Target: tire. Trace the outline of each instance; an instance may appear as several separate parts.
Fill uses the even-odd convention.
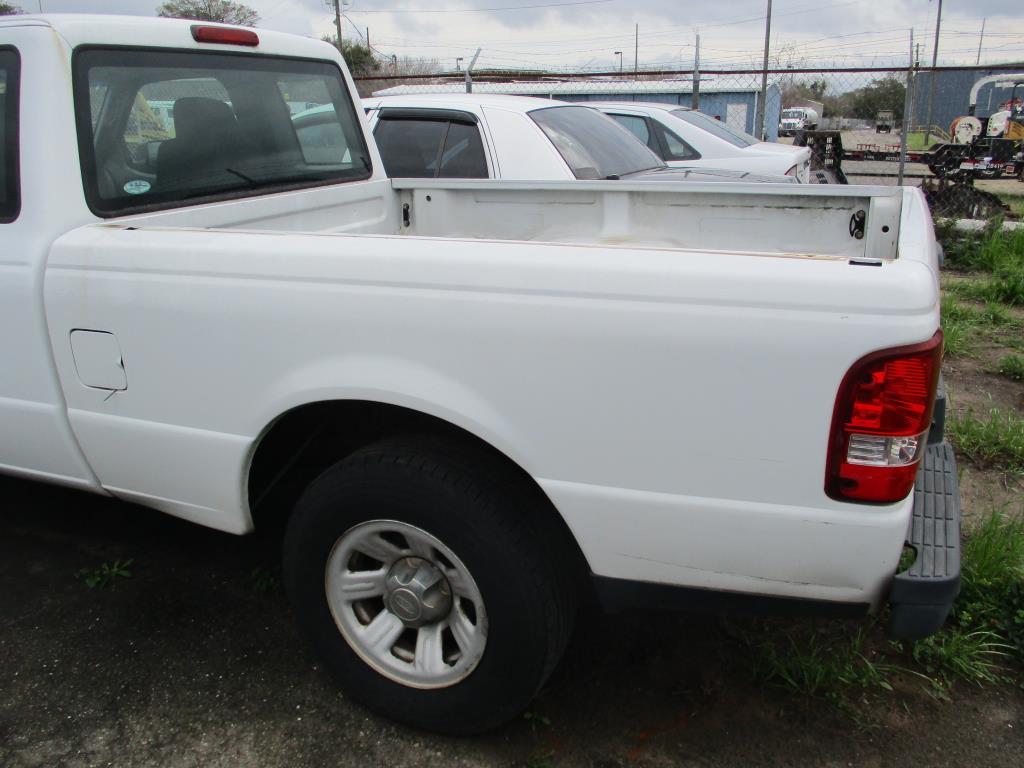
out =
[[[284,539],[283,580],[301,629],[349,696],[378,713],[411,726],[445,734],[462,735],[488,730],[512,719],[525,708],[554,669],[568,641],[576,615],[577,594],[572,554],[559,545],[562,536],[547,529],[550,513],[521,480],[496,462],[435,438],[390,439],[365,448],[334,465],[311,484],[295,508]],[[420,628],[406,624],[415,613],[391,587],[405,583],[400,572],[409,565],[448,577],[437,594],[448,594],[449,609],[426,593],[418,597],[419,621],[430,611],[441,611]],[[358,602],[333,586],[332,580],[358,576],[364,568],[388,575],[384,595]],[[382,647],[365,639],[377,636],[364,628],[374,621],[390,627]],[[377,549],[382,538],[403,552],[399,555]],[[454,634],[455,623],[464,627],[459,641]],[[366,548],[379,556],[366,561]]]

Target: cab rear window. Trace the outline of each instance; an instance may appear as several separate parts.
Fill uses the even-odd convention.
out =
[[[0,48],[0,222],[5,223],[10,222],[17,218],[20,207],[18,158],[19,152],[18,120],[19,98],[19,59],[16,51],[10,48]]]
[[[74,72],[78,133],[86,198],[95,214],[108,216],[226,198],[269,193],[286,189],[366,179],[371,173],[370,158],[356,113],[338,67],[331,62],[193,52],[89,48],[75,53]]]

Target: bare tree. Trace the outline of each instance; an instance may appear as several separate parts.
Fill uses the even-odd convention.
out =
[[[0,2],[0,16],[20,14],[24,11],[19,7],[7,2]]]
[[[259,22],[260,18],[256,10],[250,7],[232,0],[168,0],[157,7],[157,15],[163,17],[190,19],[225,23],[246,26],[254,26]]]

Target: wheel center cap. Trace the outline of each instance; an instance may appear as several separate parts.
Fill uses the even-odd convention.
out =
[[[389,603],[390,610],[404,622],[414,622],[419,619],[423,611],[423,607],[420,601],[412,591],[404,588],[400,588],[395,590],[390,594]]]
[[[418,627],[441,620],[450,612],[452,605],[452,595],[450,586],[441,569],[429,561],[418,557],[404,557],[394,563],[388,573],[384,598],[387,609],[396,616],[408,627]]]

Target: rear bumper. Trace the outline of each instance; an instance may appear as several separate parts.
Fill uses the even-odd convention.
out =
[[[960,499],[955,456],[949,443],[945,441],[929,445],[918,472],[914,495],[914,505],[906,542],[917,552],[914,564],[894,577],[889,597],[891,616],[888,630],[891,637],[902,639],[918,639],[929,635],[941,628],[959,592],[960,584]]]

